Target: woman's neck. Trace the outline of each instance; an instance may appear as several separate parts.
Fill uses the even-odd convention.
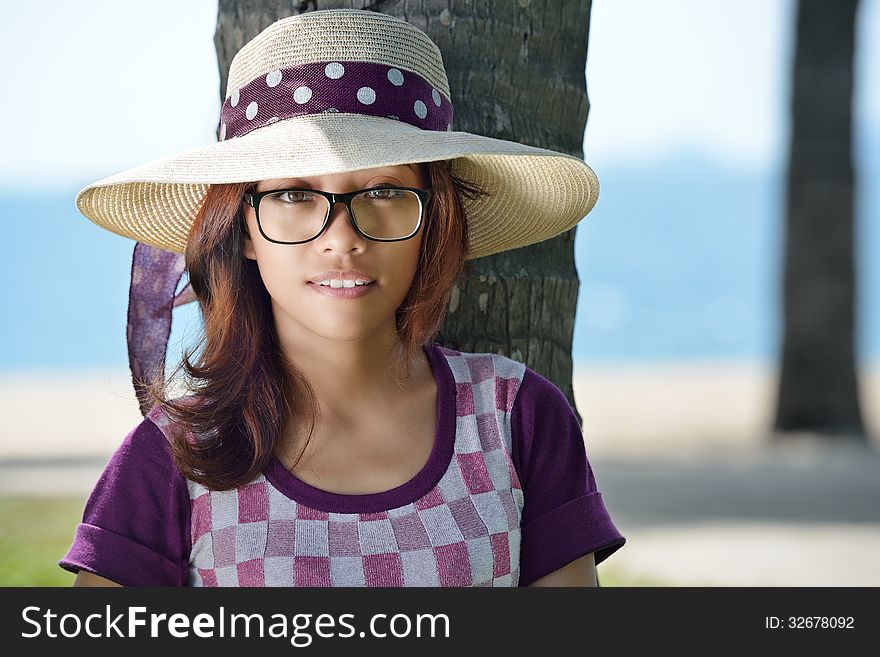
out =
[[[395,348],[398,338],[396,332],[380,332],[359,340],[344,341],[332,340],[312,334],[291,339],[280,338],[281,347],[287,359],[305,376],[315,393],[323,414],[330,414],[342,418],[354,416],[360,412],[391,407],[408,389],[416,387],[432,375],[429,362],[422,351],[408,373]]]

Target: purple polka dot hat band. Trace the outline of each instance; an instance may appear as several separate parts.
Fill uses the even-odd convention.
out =
[[[357,61],[334,61],[330,62],[312,62],[274,70],[251,81],[231,94],[223,103],[219,127],[220,141],[242,136],[262,126],[296,116],[337,112],[362,114],[399,120],[425,130],[451,131],[453,112],[451,101],[416,72],[373,62]]]

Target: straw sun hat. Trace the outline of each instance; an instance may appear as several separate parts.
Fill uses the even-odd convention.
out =
[[[132,259],[127,331],[129,363],[142,415],[151,409],[145,382],[162,374],[174,307],[196,299],[189,285],[176,292],[185,268],[183,255],[191,227],[210,184],[325,175],[409,163],[450,160],[452,173],[485,189],[489,196],[462,200],[467,214],[470,248],[465,258],[472,259],[544,241],[570,229],[589,213],[598,198],[598,180],[583,160],[566,154],[453,129],[453,105],[440,51],[425,33],[409,23],[389,15],[361,10],[321,10],[295,15],[273,23],[243,47],[232,60],[218,127],[219,142],[153,161],[90,184],[76,195],[78,209],[95,224],[136,241]]]
[[[589,213],[597,200],[599,186],[593,170],[581,159],[555,151],[453,130],[453,105],[440,50],[423,31],[403,20],[377,12],[344,9],[307,12],[276,21],[244,46],[232,60],[219,125],[219,141],[139,166],[90,184],[76,195],[78,209],[95,224],[141,243],[178,254],[184,252],[189,231],[210,183],[256,182],[265,179],[316,176],[384,166],[449,159],[454,174],[483,186],[490,196],[464,202],[469,224],[469,260],[543,241],[570,229]]]

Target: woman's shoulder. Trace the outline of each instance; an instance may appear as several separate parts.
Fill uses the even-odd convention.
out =
[[[450,368],[457,383],[481,384],[493,378],[496,385],[507,386],[514,383],[514,392],[522,380],[528,368],[517,359],[500,354],[488,352],[473,352],[458,350],[435,344],[432,346],[444,356]]]
[[[179,427],[159,404],[154,404],[143,418],[131,428],[113,454],[107,467],[115,471],[125,472],[132,476],[137,475],[162,481],[182,476],[174,459],[174,443],[179,434]],[[177,402],[192,402],[194,395],[171,400]],[[188,440],[193,440],[193,433],[185,431]]]
[[[149,472],[154,475],[161,471],[165,476],[178,472],[172,456],[173,433],[171,421],[158,406],[153,406],[150,410],[127,434],[117,448],[108,464],[109,467],[134,472]]]
[[[514,410],[530,412],[537,408],[564,410],[570,409],[567,399],[559,387],[547,378],[521,362],[522,355],[516,350],[511,357],[502,354],[487,352],[467,352],[434,344],[434,348],[445,357],[457,385],[470,388],[479,387],[491,387],[499,407],[509,412]]]

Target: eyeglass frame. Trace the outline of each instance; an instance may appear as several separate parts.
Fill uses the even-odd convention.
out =
[[[380,242],[391,242],[404,241],[412,238],[417,235],[423,224],[423,218],[429,202],[433,196],[434,192],[432,188],[417,188],[384,184],[386,185],[361,189],[345,193],[333,193],[322,190],[307,188],[287,188],[245,193],[244,200],[254,211],[260,233],[269,242],[286,245],[303,244],[313,241],[323,235],[330,223],[330,217],[336,203],[341,202],[347,207],[349,221],[356,233],[369,240]],[[260,222],[258,206],[264,196],[281,192],[291,192],[295,191],[316,193],[329,200],[329,207],[321,228],[315,236],[307,240],[288,242],[273,240],[266,235]],[[354,214],[351,207],[351,202],[354,197],[366,191],[372,191],[389,189],[409,191],[415,193],[419,199],[420,207],[418,224],[412,234],[406,237],[390,239],[375,238],[368,235],[361,230],[354,218]]]

